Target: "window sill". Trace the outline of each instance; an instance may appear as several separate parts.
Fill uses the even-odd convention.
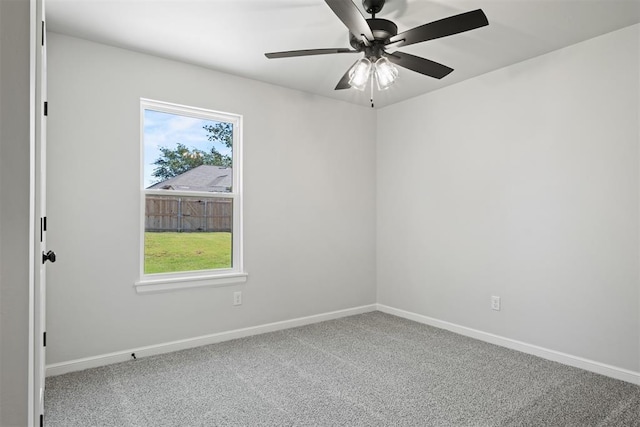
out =
[[[194,276],[169,277],[155,278],[146,278],[133,283],[138,294],[163,292],[184,289],[207,287],[215,287],[228,286],[246,282],[248,277],[248,273],[231,273],[210,275]]]

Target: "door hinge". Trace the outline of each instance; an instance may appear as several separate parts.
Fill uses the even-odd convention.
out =
[[[45,44],[45,23],[43,20],[41,23],[41,45],[44,46]]]
[[[44,241],[43,240],[43,235],[47,230],[47,217],[41,217],[41,225],[40,242]]]
[[[46,332],[44,332],[43,335],[43,346],[46,347]]]
[[[40,427],[44,427],[44,415],[42,414],[40,414]]]
[[[44,116],[48,116],[48,102],[45,101],[44,104]]]

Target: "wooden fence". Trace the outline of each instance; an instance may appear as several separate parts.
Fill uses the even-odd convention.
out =
[[[175,232],[232,232],[232,198],[205,198],[170,196],[163,196],[147,195],[145,205],[145,231],[164,232],[170,231]]]

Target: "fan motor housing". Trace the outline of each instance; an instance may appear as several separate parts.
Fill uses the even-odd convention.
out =
[[[376,18],[370,18],[366,20],[373,34],[374,38],[373,45],[378,44],[383,45],[392,37],[396,35],[398,30],[396,24],[389,20]],[[365,45],[360,38],[356,38],[351,32],[349,35],[351,47],[359,51],[364,50]]]
[[[363,7],[364,7],[366,12],[373,15],[381,11],[385,3],[385,0],[364,0],[362,1]]]

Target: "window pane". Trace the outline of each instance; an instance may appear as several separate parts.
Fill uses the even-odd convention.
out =
[[[145,226],[144,251],[145,257],[144,274],[231,268],[232,262],[233,199],[229,198],[145,195]]]
[[[232,163],[233,123],[210,120],[145,109],[144,114],[144,189],[212,192],[232,192]]]

